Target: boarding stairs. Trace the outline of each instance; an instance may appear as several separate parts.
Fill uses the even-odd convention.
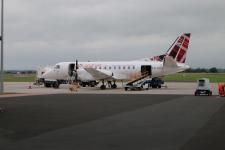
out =
[[[133,79],[129,81],[128,82],[126,85],[133,85],[134,83],[139,81],[140,82],[142,80],[144,80],[148,78],[151,78],[151,76],[147,70],[146,72],[144,72],[137,76]]]

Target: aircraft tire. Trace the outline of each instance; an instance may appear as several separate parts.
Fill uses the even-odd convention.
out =
[[[106,86],[105,85],[101,85],[100,88],[101,90],[105,90],[106,88]]]
[[[95,87],[96,83],[92,81],[91,83],[90,81],[90,86],[93,87]]]
[[[114,83],[111,87],[113,88],[111,89],[116,89],[117,87],[116,83],[115,85]]]

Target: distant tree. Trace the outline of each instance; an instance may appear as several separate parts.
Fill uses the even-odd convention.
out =
[[[198,68],[193,71],[196,73],[207,73],[209,71],[207,69],[203,68]]]
[[[210,73],[218,73],[218,69],[215,67],[211,68],[209,70]]]
[[[193,69],[191,68],[188,69],[183,72],[188,73],[192,73],[193,71]]]
[[[221,69],[214,67],[213,67],[209,69],[207,68],[190,68],[184,71],[186,73],[225,73],[225,69]]]

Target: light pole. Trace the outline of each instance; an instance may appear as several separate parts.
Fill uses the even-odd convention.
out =
[[[4,92],[4,82],[3,84],[4,80],[3,82],[4,70],[4,63],[3,65],[4,61],[3,58],[4,52],[3,54],[4,50],[3,52],[4,44],[4,35],[3,37],[4,33],[3,31],[4,29],[4,21],[3,23],[4,19],[4,0],[1,0],[1,38],[0,36],[1,44],[1,64],[0,68],[1,66],[0,81],[0,94],[3,94]]]

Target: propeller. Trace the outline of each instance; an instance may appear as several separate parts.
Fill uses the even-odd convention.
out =
[[[78,80],[78,74],[77,70],[79,69],[78,60],[76,60],[75,67],[75,82],[79,81]]]

